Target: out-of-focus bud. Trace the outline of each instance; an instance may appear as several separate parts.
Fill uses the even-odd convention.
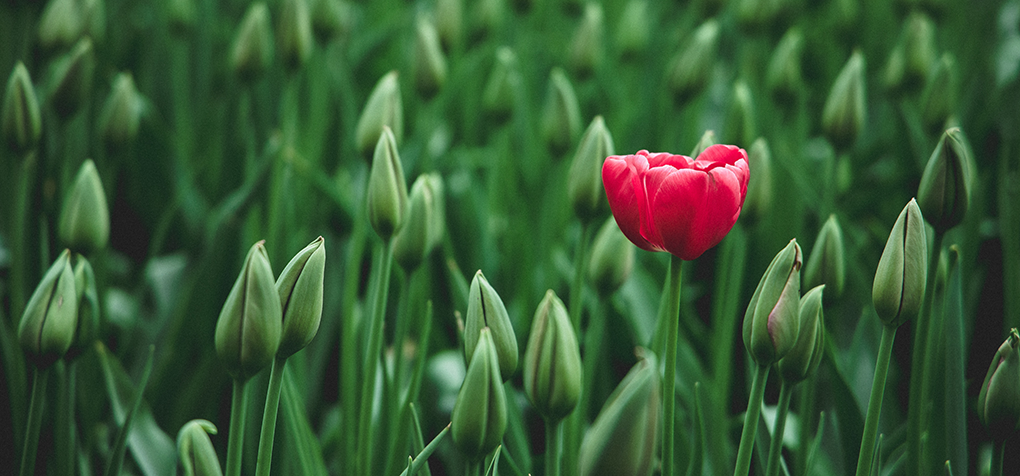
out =
[[[438,173],[420,174],[411,188],[406,222],[393,238],[393,254],[396,261],[403,269],[409,273],[415,270],[440,242],[445,232],[445,216],[442,178]]]
[[[10,149],[19,153],[24,153],[35,148],[38,144],[41,134],[41,116],[38,101],[28,72],[24,64],[19,61],[12,72],[7,84],[4,97],[0,122],[3,140]]]
[[[280,14],[279,22],[277,26],[277,44],[279,53],[284,66],[293,71],[299,69],[307,60],[311,54],[314,43],[312,32],[312,26],[309,14],[309,8],[305,0],[284,0]]]
[[[601,4],[592,2],[585,5],[583,18],[575,31],[569,50],[569,63],[573,71],[583,77],[589,75],[596,70],[602,60],[604,47],[603,40],[605,34],[603,10]]]
[[[714,130],[706,130],[696,144],[691,154],[691,157],[697,157],[709,147],[718,143]]]
[[[551,71],[541,123],[542,138],[554,155],[558,156],[564,153],[574,142],[581,130],[581,124],[580,109],[574,89],[563,70],[559,68],[555,68]]]
[[[800,273],[802,262],[802,251],[794,238],[772,261],[758,285],[747,308],[743,323],[743,340],[747,350],[758,365],[768,366],[782,358],[792,349],[798,338],[800,325]]]
[[[580,476],[646,476],[651,474],[656,447],[656,432],[658,424],[661,393],[659,386],[660,378],[654,362],[649,357],[638,361],[611,394],[585,435],[579,451]]]
[[[565,306],[552,290],[548,290],[534,316],[524,359],[524,386],[525,392],[532,404],[544,418],[550,421],[558,421],[571,413],[580,398],[582,370],[578,342]]]
[[[394,70],[384,75],[376,85],[370,95],[359,119],[356,128],[355,136],[357,148],[363,155],[367,155],[377,144],[382,136],[384,127],[389,127],[396,145],[402,141],[403,133],[403,109],[397,71]]]
[[[499,445],[507,425],[507,404],[500,372],[496,346],[489,328],[483,328],[477,332],[477,350],[469,360],[466,374],[451,415],[451,430],[454,443],[470,459],[475,460],[483,457]]]
[[[635,248],[630,241],[622,232],[613,217],[609,217],[604,223],[594,238],[588,272],[590,281],[601,297],[607,297],[620,288],[629,276],[633,268],[635,259]]]
[[[800,328],[798,337],[795,345],[777,364],[780,373],[785,382],[792,384],[799,383],[815,372],[824,354],[824,341],[825,337],[823,311],[823,291],[826,286],[822,284],[813,288],[802,297],[799,309]]]
[[[51,93],[51,99],[57,112],[61,117],[66,118],[78,111],[81,105],[90,95],[95,64],[93,43],[88,37],[80,39],[75,46],[58,64],[54,69]]]
[[[312,30],[315,35],[321,42],[326,43],[350,30],[350,23],[349,18],[351,14],[350,7],[339,0],[312,0],[310,7]]]
[[[447,62],[441,47],[438,33],[432,21],[423,17],[417,19],[414,64],[415,86],[424,97],[431,97],[441,88],[445,82],[447,74]]]
[[[522,82],[517,66],[516,56],[509,47],[500,47],[496,53],[494,66],[484,89],[482,99],[482,107],[490,115],[503,120],[509,117],[519,96]]]
[[[279,347],[282,329],[282,307],[267,254],[261,240],[249,250],[242,269],[225,302],[218,319],[215,332],[215,346],[217,354],[233,378],[243,382],[258,372],[272,361]]]
[[[137,136],[140,120],[144,106],[144,102],[136,88],[131,73],[120,73],[115,78],[112,91],[104,106],[100,129],[102,138],[109,147],[116,148],[129,144]]]
[[[262,75],[268,68],[272,60],[273,41],[268,9],[262,1],[251,4],[246,12],[234,41],[231,58],[231,63],[234,73],[243,81],[251,81]]]
[[[844,253],[844,245],[841,227],[835,214],[831,214],[823,225],[819,232],[806,265],[804,273],[804,287],[813,288],[823,284],[827,286],[830,293],[836,297],[841,295],[846,275]]]
[[[923,217],[915,199],[911,199],[899,215],[891,231],[878,265],[873,287],[873,304],[880,319],[888,326],[895,327],[918,316],[926,286],[928,259],[927,248]]]
[[[1001,441],[1005,439],[1020,427],[1020,350],[1020,335],[1014,327],[1005,342],[1000,346],[992,360],[978,396],[978,413],[983,423],[987,426],[996,440]]]
[[[78,310],[77,324],[74,339],[64,358],[71,361],[93,345],[97,337],[99,326],[99,318],[98,297],[94,272],[89,262],[82,254],[74,253],[72,260]]]
[[[772,95],[782,102],[788,101],[797,96],[803,87],[803,82],[801,66],[801,61],[804,39],[803,34],[799,28],[793,27],[786,32],[775,49],[769,62],[766,73],[766,86]]]
[[[751,143],[757,137],[754,106],[750,89],[743,80],[738,80],[734,85],[732,100],[728,111],[725,131],[727,136],[731,141],[743,144]]]
[[[325,254],[324,239],[320,236],[296,254],[282,271],[276,282],[276,287],[282,307],[282,326],[280,344],[276,354],[280,358],[287,358],[306,346],[315,336],[320,325],[323,303],[323,289]]]
[[[51,0],[44,9],[39,20],[38,31],[39,44],[45,50],[65,48],[73,44],[81,38],[86,26],[86,20],[80,0]]]
[[[631,58],[644,51],[648,44],[650,38],[648,26],[650,17],[647,0],[637,0],[627,2],[619,21],[614,44],[618,49],[623,58]]]
[[[955,61],[952,54],[946,53],[938,61],[928,77],[921,98],[920,108],[922,122],[928,131],[937,131],[945,126],[947,120],[954,112],[956,105],[956,84]]]
[[[367,203],[369,220],[373,228],[384,242],[388,242],[393,235],[399,230],[405,220],[408,204],[408,193],[395,138],[389,127],[384,125],[376,146],[369,177]]]
[[[435,14],[436,22],[435,26],[443,48],[448,52],[460,44],[463,34],[463,14],[464,4],[463,0],[436,0]]]
[[[906,20],[900,40],[891,53],[884,72],[884,84],[891,89],[912,89],[917,87],[924,81],[936,59],[935,28],[930,18],[925,14],[915,11]]]
[[[787,5],[787,0],[741,0],[737,6],[737,14],[738,20],[744,28],[755,29],[766,29],[776,23],[783,13]]]
[[[181,428],[177,436],[177,444],[178,454],[185,476],[222,476],[222,472],[219,464],[218,457],[209,437],[210,434],[217,435],[217,429],[214,424],[206,420],[196,419],[188,422]]]
[[[705,88],[714,66],[718,48],[720,28],[718,22],[714,19],[709,19],[696,29],[692,38],[681,52],[674,57],[667,69],[667,82],[677,100],[682,103],[701,92]]]
[[[29,360],[40,368],[47,368],[67,352],[74,338],[77,325],[77,299],[74,274],[70,262],[70,250],[65,250],[50,267],[33,293],[26,306],[18,328],[19,341]]]
[[[478,338],[480,330],[489,327],[498,358],[500,373],[506,381],[512,376],[518,365],[518,349],[517,340],[506,309],[499,295],[488,282],[480,270],[475,275],[470,286],[464,332],[465,360],[471,362],[479,344]]]
[[[860,131],[863,127],[866,114],[865,109],[865,99],[866,91],[864,74],[865,68],[864,57],[859,51],[855,51],[837,77],[831,89],[823,110],[822,121],[823,132],[836,148],[844,150],[850,147],[856,139]]]
[[[568,176],[567,195],[575,213],[584,223],[598,216],[599,212],[604,209],[607,202],[601,175],[601,169],[606,157],[615,154],[613,140],[611,135],[606,126],[602,116],[595,116],[582,137],[576,153],[571,164]]]
[[[928,161],[922,176],[918,192],[918,205],[924,217],[933,227],[937,233],[943,233],[961,223],[969,206],[971,178],[970,164],[962,131],[957,127],[945,131]]]
[[[750,220],[756,220],[766,215],[770,208],[773,194],[771,153],[767,141],[760,137],[752,143],[748,153],[748,163],[749,169],[755,171],[750,176],[747,188],[747,193],[742,210],[741,216],[745,216]]]
[[[106,246],[109,236],[110,220],[106,197],[101,181],[93,161],[89,159],[82,164],[77,175],[72,188],[65,201],[59,220],[58,233],[63,243],[68,247],[79,252],[88,253]]]
[[[185,36],[192,30],[196,15],[195,0],[167,0],[164,4],[166,11],[168,25],[171,32],[177,35]]]
[[[508,16],[506,0],[480,0],[474,3],[474,8],[471,14],[471,37],[472,41],[479,41],[497,30]]]

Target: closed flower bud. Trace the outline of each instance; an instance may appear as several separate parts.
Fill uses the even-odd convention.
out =
[[[384,242],[388,242],[403,224],[407,212],[408,194],[401,163],[394,136],[388,126],[383,126],[383,131],[378,140],[373,158],[367,190],[368,195],[366,200],[369,219],[373,228]]]
[[[143,110],[143,100],[136,88],[131,73],[121,73],[116,76],[111,93],[104,107],[100,129],[102,138],[107,145],[114,148],[121,147],[133,141],[138,132],[140,120]]]
[[[282,307],[282,326],[280,344],[276,354],[280,358],[286,358],[305,347],[314,337],[319,327],[323,304],[323,289],[325,254],[324,239],[320,236],[296,254],[282,271],[276,282],[276,287]]]
[[[747,350],[758,365],[768,366],[782,358],[792,349],[798,338],[800,325],[800,273],[802,262],[802,251],[794,238],[772,261],[758,285],[747,308],[743,323],[743,340]]]
[[[607,204],[604,187],[602,183],[601,170],[605,158],[615,154],[612,136],[606,127],[602,116],[596,116],[592,121],[583,135],[570,167],[567,185],[567,195],[575,213],[582,221],[586,222],[598,216],[601,211],[605,209]]]
[[[482,100],[482,106],[484,111],[495,118],[504,120],[509,117],[514,108],[515,104],[521,93],[522,82],[516,60],[516,56],[509,47],[500,47],[496,53],[494,66],[483,91]]]
[[[470,363],[479,344],[478,335],[482,328],[489,328],[497,354],[500,372],[504,380],[508,380],[516,370],[518,363],[518,349],[517,340],[506,309],[501,298],[488,282],[480,270],[475,275],[469,288],[468,306],[464,330],[465,360]]]
[[[717,138],[714,130],[706,130],[696,144],[691,154],[691,157],[697,157],[710,147],[717,144]]]
[[[837,77],[825,103],[822,116],[822,128],[826,136],[837,149],[847,149],[853,144],[863,126],[866,114],[865,107],[865,66],[864,57],[859,51],[855,51]]]
[[[18,328],[19,343],[31,362],[40,368],[46,368],[65,355],[70,347],[76,333],[78,308],[74,274],[70,262],[70,250],[65,250],[50,267],[33,293],[26,306]]]
[[[179,430],[177,437],[177,446],[179,459],[185,476],[221,476],[222,474],[216,451],[209,437],[210,434],[217,435],[217,429],[214,424],[206,420],[196,419],[188,422]]]
[[[780,373],[785,382],[789,384],[797,384],[815,372],[823,356],[825,337],[823,311],[823,291],[826,285],[822,284],[811,289],[801,299],[799,310],[800,328],[798,337],[794,346],[777,364]]]
[[[413,184],[410,193],[406,222],[393,238],[393,249],[394,259],[408,272],[414,271],[439,243],[445,231],[445,224],[443,200],[443,185],[441,176],[436,173],[420,175]]]
[[[88,260],[80,254],[75,253],[72,258],[72,264],[75,281],[76,296],[78,309],[77,324],[74,339],[71,346],[65,356],[66,360],[72,360],[91,347],[97,338],[99,327],[99,319],[98,298],[94,272]]]
[[[646,358],[636,364],[613,391],[585,435],[579,451],[580,476],[646,476],[651,474],[656,447],[656,439],[661,397],[660,376],[653,361]]]
[[[350,28],[350,23],[349,18],[351,14],[349,6],[344,4],[339,0],[312,0],[310,6],[312,30],[315,35],[321,42],[326,43],[333,39],[347,32]]]
[[[745,144],[752,142],[757,136],[755,121],[755,117],[754,106],[750,89],[743,80],[738,80],[734,86],[732,100],[729,107],[725,131],[728,138],[733,142]]]
[[[279,22],[277,26],[277,45],[281,60],[285,67],[293,71],[299,69],[307,60],[311,54],[314,43],[308,5],[305,0],[284,0],[281,8]]]
[[[750,175],[747,188],[747,195],[742,210],[742,215],[751,220],[756,220],[766,215],[770,208],[773,194],[771,153],[767,141],[759,136],[752,144],[748,153],[748,167],[755,172]]]
[[[994,438],[1000,442],[1013,433],[1020,425],[1020,350],[1020,335],[1014,327],[1005,342],[998,349],[987,372],[978,397],[978,414],[984,424],[988,426]]]
[[[56,110],[61,117],[66,118],[78,111],[81,105],[90,95],[95,62],[93,43],[88,37],[80,39],[75,46],[58,64],[54,69],[51,92],[51,99]]]
[[[376,85],[370,95],[363,110],[356,126],[355,137],[357,149],[365,156],[379,143],[384,127],[390,127],[395,144],[399,144],[402,140],[403,134],[403,110],[397,71],[391,71],[382,77]]]
[[[572,412],[580,397],[582,372],[578,343],[568,313],[562,302],[552,290],[548,290],[534,316],[524,359],[524,390],[532,404],[549,421],[558,421]]]
[[[443,47],[447,52],[460,45],[463,34],[463,18],[464,0],[436,0],[435,14],[436,22],[435,26]]]
[[[243,382],[258,372],[272,361],[280,345],[282,322],[282,309],[279,293],[276,288],[271,267],[262,240],[251,247],[245,259],[244,265],[225,302],[218,319],[215,332],[215,346],[217,354],[233,378]]]
[[[607,297],[621,287],[629,276],[633,268],[635,259],[635,248],[616,223],[614,218],[610,217],[604,223],[595,236],[592,247],[590,264],[588,270],[589,279],[601,297]]]
[[[168,25],[171,32],[177,35],[185,37],[190,34],[194,24],[196,13],[195,0],[169,0],[164,3],[166,11]]]
[[[928,161],[922,176],[918,192],[918,205],[924,217],[938,233],[943,233],[961,223],[969,206],[971,179],[970,163],[962,131],[957,127],[945,131]]]
[[[785,11],[787,0],[741,0],[737,5],[737,17],[742,27],[750,29],[764,29],[774,24]]]
[[[602,59],[604,47],[603,40],[605,36],[604,15],[601,4],[592,2],[585,5],[583,18],[575,31],[569,49],[569,63],[573,71],[582,77],[589,75],[596,70]]]
[[[935,27],[930,18],[923,13],[913,12],[906,20],[899,41],[893,49],[885,68],[884,77],[884,84],[891,89],[915,89],[923,82],[936,59]]]
[[[44,50],[61,49],[72,45],[81,38],[86,26],[86,20],[80,0],[50,0],[44,9],[39,20],[38,29],[39,44]]]
[[[110,229],[109,212],[103,186],[93,161],[89,158],[81,166],[61,211],[58,227],[58,233],[63,244],[77,252],[88,253],[105,247],[108,241]]]
[[[542,138],[553,154],[557,156],[564,153],[574,142],[581,129],[581,121],[579,104],[575,92],[564,71],[559,68],[554,68],[551,72],[542,116],[541,125]]]
[[[447,76],[447,63],[445,55],[442,50],[438,33],[435,26],[431,20],[420,17],[417,21],[414,61],[414,75],[416,88],[424,97],[431,97],[442,88]]]
[[[0,126],[4,143],[13,151],[23,153],[33,149],[37,146],[41,135],[41,116],[38,101],[28,72],[23,63],[18,62],[8,80],[3,102]]]
[[[878,265],[873,286],[873,304],[880,319],[888,326],[898,326],[918,315],[925,290],[928,258],[923,216],[915,199],[911,199],[899,215],[893,227]]]
[[[471,40],[475,41],[483,39],[498,29],[509,15],[507,9],[506,0],[481,0],[474,2],[474,7],[471,13]]]
[[[922,123],[928,131],[937,131],[945,127],[947,120],[953,113],[956,107],[956,92],[957,86],[954,57],[950,53],[946,53],[939,60],[928,76],[921,98],[920,108]]]
[[[709,19],[700,26],[694,33],[693,37],[682,51],[674,57],[667,69],[667,82],[679,102],[685,102],[693,96],[698,94],[705,88],[714,66],[718,48],[720,28],[718,22],[714,19]]]
[[[250,5],[240,25],[232,47],[231,62],[234,73],[243,81],[251,81],[262,75],[268,68],[272,60],[273,46],[273,41],[268,9],[264,2],[255,2]]]
[[[499,368],[497,351],[489,328],[483,328],[476,334],[477,350],[469,360],[464,380],[451,414],[451,430],[454,443],[469,459],[476,460],[482,458],[498,446],[506,429],[507,423],[507,403]]]
[[[835,214],[832,214],[825,222],[819,232],[804,271],[804,281],[805,287],[812,288],[824,284],[831,295],[837,297],[841,295],[844,285],[846,272],[845,268],[844,245],[841,227]]]
[[[767,68],[765,80],[766,86],[771,94],[782,102],[791,101],[803,87],[803,81],[801,65],[804,37],[800,29],[794,27],[786,32],[773,52]]]
[[[619,21],[614,44],[624,58],[631,58],[645,50],[649,42],[650,34],[647,25],[651,23],[647,0],[636,0],[627,2],[621,15]]]

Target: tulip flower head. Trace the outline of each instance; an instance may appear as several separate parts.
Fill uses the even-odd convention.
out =
[[[1020,353],[1018,349],[1020,345],[1020,335],[1014,327],[1005,342],[1000,346],[991,363],[981,388],[978,398],[978,414],[984,424],[988,426],[994,437],[999,440],[1005,439],[1020,426]]]
[[[743,149],[728,145],[712,145],[694,159],[686,156],[663,153],[653,153],[643,150],[634,155],[608,157],[603,165],[602,176],[611,210],[621,230],[636,246],[648,251],[667,251],[684,260],[693,260],[720,242],[730,230],[738,218],[746,196],[749,173],[747,153]]]

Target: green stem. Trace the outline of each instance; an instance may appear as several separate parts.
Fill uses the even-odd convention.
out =
[[[391,436],[387,440],[385,447],[383,472],[381,474],[390,474],[391,467],[396,449],[399,443],[404,440],[401,426],[407,421],[406,405],[402,395],[405,365],[404,359],[403,346],[407,334],[408,324],[411,318],[409,308],[411,281],[413,270],[406,270],[400,285],[397,312],[395,323],[393,344],[394,368],[391,389],[384,397],[384,407],[383,415],[388,415],[388,430]]]
[[[392,262],[392,243],[383,244],[382,261],[373,300],[373,311],[370,322],[370,330],[367,351],[365,355],[365,367],[362,377],[362,390],[360,402],[358,437],[360,448],[357,454],[360,470],[357,474],[372,474],[371,470],[374,446],[374,429],[371,423],[374,391],[381,353],[386,306]]]
[[[887,374],[895,335],[897,327],[884,326],[876,365],[874,377],[859,455],[856,476],[870,476],[872,472],[872,463],[875,450],[875,445],[883,400]]]
[[[354,318],[355,307],[360,279],[361,262],[366,240],[366,220],[358,219],[355,223],[353,232],[348,244],[344,274],[343,301],[344,316],[352,316],[346,319],[341,319],[341,344],[339,368],[340,392],[344,421],[351,422],[357,421],[358,375],[357,362],[361,361],[359,355],[358,320]],[[344,437],[342,465],[345,474],[352,474],[356,472],[356,438]]]
[[[809,446],[806,442],[809,441],[808,435],[812,435],[811,430],[817,427],[816,418],[817,417],[816,406],[815,390],[818,380],[817,371],[814,374],[810,375],[801,387],[798,404],[800,444],[797,445],[795,464],[795,471],[801,474],[807,474]]]
[[[75,361],[67,361],[64,365],[63,373],[60,377],[63,388],[58,396],[58,411],[61,415],[57,420],[55,440],[56,452],[56,475],[74,475],[73,463],[77,456],[75,438],[75,422],[76,366]]]
[[[26,432],[22,455],[20,476],[31,476],[35,474],[35,466],[42,412],[45,404],[45,397],[46,381],[50,369],[41,369],[35,367],[33,373],[33,382],[28,417],[28,426]]]
[[[666,348],[664,378],[663,401],[664,406],[663,419],[662,476],[672,476],[674,463],[673,455],[674,443],[675,378],[681,284],[681,275],[683,260],[672,254],[669,269],[670,286],[666,313],[662,315],[667,320],[668,332],[666,338]]]
[[[241,472],[241,459],[243,446],[245,419],[246,396],[244,390],[245,386],[245,382],[234,378],[233,383],[233,389],[230,422],[230,429],[228,437],[228,447],[225,476],[240,476]]]
[[[562,420],[553,421],[545,418],[546,451],[545,456],[545,476],[560,476],[560,467],[562,451],[563,435],[563,429]]]
[[[778,476],[781,457],[786,421],[790,405],[793,385],[788,383],[784,380],[781,385],[778,405],[770,449],[769,452],[766,476]]]
[[[770,368],[770,365],[758,365],[753,380],[740,441],[735,469],[734,476],[745,476],[749,473],[756,432],[761,409],[761,405]]]
[[[413,459],[409,468],[402,472],[400,476],[414,475],[425,463],[438,447],[441,442],[450,430],[450,424],[448,424],[430,443],[421,450],[417,456]]]
[[[270,473],[277,420],[283,374],[285,369],[286,359],[278,357],[273,360],[262,422],[257,461],[256,476],[268,476]]]
[[[993,442],[992,460],[991,461],[990,476],[1003,476],[1003,465],[1005,445],[1005,440]]]
[[[570,290],[570,306],[569,313],[571,322],[574,328],[575,335],[580,335],[580,327],[583,310],[583,296],[584,278],[586,274],[586,267],[588,260],[587,254],[589,229],[589,225],[586,222],[581,224],[581,233],[577,246],[575,256],[575,269],[572,284]]]
[[[36,162],[36,156],[35,152],[30,152],[21,160],[21,168],[17,182],[15,205],[13,210],[14,218],[11,235],[11,278],[9,282],[10,290],[10,306],[12,318],[17,320],[21,317],[26,303],[25,294],[25,283],[29,282],[27,262],[26,237],[28,231],[26,227],[26,217],[30,208],[29,203]]]
[[[583,404],[579,407],[582,411],[575,411],[568,415],[563,426],[561,446],[566,476],[575,476],[578,466],[579,450],[582,427],[587,413],[585,402],[589,399],[587,394],[591,387],[590,383],[590,376],[586,373],[580,399]],[[569,315],[576,336],[582,336],[580,330],[583,311],[583,293],[588,260],[589,226],[588,222],[582,222],[581,231],[576,250],[574,275],[570,290],[570,302]],[[585,363],[594,358],[594,352],[589,351],[585,344]]]
[[[930,367],[928,363],[928,348],[931,344],[931,325],[935,283],[943,235],[935,232],[929,263],[924,298],[920,312],[916,321],[916,329],[911,364],[908,409],[906,462],[906,474],[921,474],[921,440],[924,430],[923,426],[926,420],[924,412],[929,400]]]

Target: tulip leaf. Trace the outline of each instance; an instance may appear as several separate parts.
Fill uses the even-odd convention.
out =
[[[694,412],[692,417],[695,428],[694,435],[694,441],[691,445],[691,456],[686,474],[689,476],[696,476],[703,473],[703,458],[705,435],[704,406],[702,400],[702,385],[699,381],[694,384]]]
[[[502,448],[504,447],[500,444],[494,451],[493,456],[487,469],[484,476],[498,476],[498,465]]]
[[[946,289],[946,300],[943,312],[945,359],[945,391],[944,395],[945,413],[945,429],[944,433],[947,463],[946,469],[951,473],[966,474],[968,465],[967,456],[967,422],[965,376],[966,354],[963,343],[964,325],[961,267],[959,263],[959,250],[953,245],[949,250],[948,285]]]
[[[122,423],[107,466],[105,475],[110,476],[119,475],[121,471],[127,438],[131,431],[131,423],[134,416],[138,413],[138,409],[143,399],[144,391],[148,383],[153,364],[154,346],[150,344],[148,356],[138,388],[134,396],[131,401],[131,406]]]
[[[302,402],[302,395],[295,382],[291,372],[284,372],[281,399],[281,411],[278,422],[283,424],[283,433],[279,441],[283,457],[276,460],[282,463],[283,474],[323,475],[328,474],[322,453],[320,442],[309,424],[306,411]]]

